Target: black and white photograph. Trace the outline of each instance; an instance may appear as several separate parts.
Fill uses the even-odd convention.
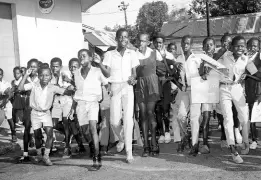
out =
[[[0,0],[0,180],[174,180],[261,180],[261,0]]]

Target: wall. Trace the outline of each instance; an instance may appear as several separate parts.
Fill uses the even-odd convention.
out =
[[[14,46],[13,28],[12,15],[11,5],[9,4],[4,3],[0,3],[0,68],[2,68],[4,72],[4,79],[7,80],[11,80],[13,77],[13,67],[15,67],[16,66]]]
[[[36,58],[43,62],[49,63],[52,57],[59,57],[63,60],[63,64],[67,66],[70,59],[77,56],[77,51],[83,47],[84,40],[82,32],[81,5],[80,0],[55,0],[55,6],[50,14],[42,14],[38,8],[38,0],[0,0],[2,2],[12,3],[15,24],[14,33],[18,38],[14,38],[16,47],[15,52],[20,63],[21,66],[26,66],[27,61],[32,58]]]

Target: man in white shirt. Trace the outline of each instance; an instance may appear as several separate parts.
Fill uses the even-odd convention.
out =
[[[227,69],[226,73],[229,78],[221,77],[220,94],[220,102],[224,119],[224,124],[227,142],[231,150],[233,161],[236,163],[243,163],[242,159],[239,155],[235,147],[235,139],[233,127],[233,121],[232,104],[233,102],[237,110],[239,120],[242,126],[243,146],[240,154],[249,154],[248,125],[248,108],[246,105],[246,100],[243,88],[239,82],[242,75],[245,71],[246,66],[248,62],[248,57],[244,55],[246,44],[244,37],[240,36],[235,36],[232,41],[232,52],[228,52],[217,61],[224,65]]]
[[[116,40],[118,45],[115,50],[109,51],[105,54],[103,65],[106,66],[107,73],[110,75],[109,81],[111,84],[111,90],[112,94],[110,112],[110,120],[115,132],[119,139],[117,147],[118,152],[122,151],[125,145],[127,156],[127,162],[131,163],[133,161],[132,150],[133,119],[134,109],[134,98],[133,85],[135,84],[136,68],[139,64],[139,61],[136,52],[127,48],[129,40],[127,29],[121,28],[116,32]],[[124,140],[120,133],[121,130],[120,123],[122,108],[124,112],[123,122],[124,126]]]

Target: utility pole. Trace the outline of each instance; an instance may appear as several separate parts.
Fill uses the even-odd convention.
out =
[[[206,16],[207,20],[207,36],[210,37],[210,26],[209,17],[210,13],[209,4],[209,0],[206,0],[206,14],[207,18]]]
[[[126,5],[124,1],[123,0],[120,5],[117,7],[121,10],[119,11],[124,11],[125,21],[125,25],[127,28],[128,23],[127,25],[127,16],[126,12],[128,5],[129,7],[129,3],[127,4]]]

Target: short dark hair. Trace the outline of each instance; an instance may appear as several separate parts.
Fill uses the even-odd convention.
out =
[[[232,40],[232,43],[231,43],[233,47],[238,41],[243,40],[246,42],[245,38],[243,37],[244,36],[239,35],[235,36]]]
[[[216,44],[216,42],[214,38],[212,37],[206,37],[203,41],[202,45],[204,46],[207,42],[207,41],[212,40],[215,46]]]
[[[39,68],[38,71],[38,75],[40,75],[43,71],[44,70],[49,70],[50,74],[52,74],[51,71],[51,69],[49,67],[43,66]]]
[[[183,35],[181,42],[185,41],[186,39],[190,39],[190,44],[193,44],[193,37],[190,35],[185,35],[184,37]]]
[[[39,61],[37,59],[33,58],[34,59],[30,59],[27,63],[27,68],[29,68],[32,63],[37,63],[38,66]]]
[[[49,68],[49,64],[47,63],[42,63],[40,66],[40,68]]]
[[[77,62],[80,66],[80,62],[78,58],[71,58],[69,61],[68,67],[69,65],[69,68],[72,63],[73,62]]]
[[[159,38],[163,39],[163,42],[165,42],[165,36],[161,33],[155,33],[157,34],[153,35],[153,41],[157,41],[155,40]]]
[[[87,52],[88,56],[93,57],[93,54],[90,50],[86,49],[80,49],[78,52],[78,58],[79,58],[81,53],[83,52]]]
[[[62,65],[62,61],[59,57],[55,57],[51,59],[50,64],[51,65],[54,63],[58,62],[60,65],[61,67]]]
[[[222,35],[220,42],[221,40],[221,44],[224,40],[225,42],[225,39],[229,37],[230,39],[231,37],[229,33],[224,33],[223,37]]]
[[[120,38],[119,37],[123,32],[127,32],[128,34],[128,30],[125,28],[119,28],[116,33],[116,38]]]
[[[247,42],[247,46],[248,46],[254,41],[258,41],[259,47],[260,49],[260,39],[256,37],[254,37],[250,38]]]
[[[13,68],[13,73],[18,70],[19,70],[21,74],[22,71],[20,66],[17,66]]]
[[[177,46],[175,42],[171,43],[169,43],[167,47],[167,49],[169,49],[173,46],[175,46],[176,51],[177,50]]]
[[[2,68],[0,68],[0,70],[2,73],[3,75],[4,73],[4,72]]]

